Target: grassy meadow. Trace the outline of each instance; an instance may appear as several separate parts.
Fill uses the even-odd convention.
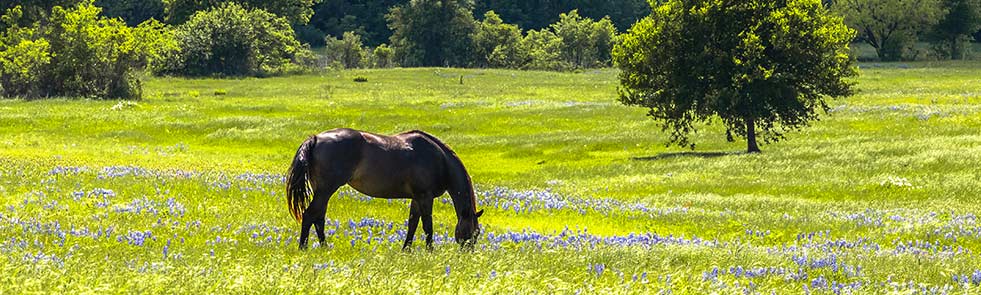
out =
[[[854,97],[832,101],[829,114],[800,132],[789,132],[785,141],[762,146],[763,154],[744,154],[745,142],[728,143],[718,123],[704,126],[695,137],[696,150],[665,146],[667,137],[642,109],[622,106],[616,100],[616,71],[604,70],[564,73],[438,68],[337,71],[311,75],[256,79],[205,79],[147,78],[142,101],[128,102],[78,99],[0,100],[0,293],[297,293],[302,294],[613,293],[908,294],[981,293],[981,202],[981,63],[863,64]],[[474,252],[461,252],[452,239],[454,214],[445,196],[435,207],[437,249],[425,252],[420,235],[411,254],[400,251],[409,202],[370,199],[345,187],[330,202],[327,213],[328,242],[303,252],[295,247],[300,227],[289,215],[284,198],[283,176],[299,144],[309,135],[341,126],[382,133],[421,129],[438,136],[459,154],[475,181],[484,232]]]

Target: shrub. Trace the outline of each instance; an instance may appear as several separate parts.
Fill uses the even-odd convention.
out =
[[[293,32],[286,19],[260,9],[248,10],[234,3],[229,2],[207,11],[196,12],[190,20],[177,28],[175,35],[179,48],[173,55],[171,62],[157,68],[161,73],[194,76],[220,75],[225,76],[264,76],[282,74],[296,69],[295,58],[305,49],[295,38]]]
[[[361,83],[366,82],[369,80],[365,77],[361,76],[358,76],[354,78],[353,81],[356,82]]]
[[[125,98],[136,99],[141,97],[141,87],[135,73],[138,68],[158,56],[156,46],[169,43],[154,38],[167,38],[162,26],[151,24],[132,29],[117,19],[110,19],[98,16],[101,10],[90,1],[84,1],[70,10],[55,5],[47,19],[27,27],[17,25],[23,15],[20,6],[10,10],[2,17],[7,30],[0,35],[0,86],[3,96],[33,98],[60,96],[102,98]]]
[[[344,32],[342,39],[338,39],[332,36],[325,37],[326,51],[326,55],[329,63],[337,62],[344,68],[360,68],[365,64],[368,57],[361,40],[361,36],[353,32]]]
[[[394,50],[386,44],[381,44],[372,51],[371,61],[371,65],[376,68],[390,68],[396,66],[394,60]]]

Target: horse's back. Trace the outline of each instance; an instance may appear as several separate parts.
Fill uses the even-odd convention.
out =
[[[362,150],[361,159],[349,184],[356,189],[373,197],[390,198],[410,198],[416,195],[427,193],[440,194],[445,190],[445,168],[443,156],[441,149],[423,136],[413,133],[403,133],[392,136],[388,136],[362,132],[366,144]]]

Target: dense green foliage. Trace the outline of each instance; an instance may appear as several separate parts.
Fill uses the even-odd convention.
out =
[[[152,67],[161,73],[194,76],[222,75],[229,76],[265,76],[286,73],[295,69],[294,60],[306,49],[295,39],[293,32],[286,19],[260,9],[247,9],[235,3],[229,2],[209,10],[196,13],[189,21],[177,27],[174,36],[180,49],[171,53],[171,58],[162,60],[163,64]]]
[[[97,0],[93,3],[99,7],[103,8],[102,14],[107,17],[112,18],[121,18],[129,26],[136,26],[151,19],[159,21],[165,20],[165,0]]]
[[[561,41],[561,59],[577,68],[601,67],[610,65],[610,56],[616,33],[616,30],[609,18],[604,18],[598,21],[581,17],[576,9],[568,13],[561,14],[559,21],[549,27]]]
[[[947,10],[935,27],[932,32],[932,39],[935,44],[935,51],[939,54],[941,58],[959,60],[965,58],[965,52],[968,47],[972,33],[977,32],[981,26],[981,1],[977,0],[943,0],[943,5]]]
[[[313,6],[314,13],[308,25],[301,27],[297,30],[309,32],[309,37],[301,40],[318,46],[323,40],[324,35],[340,36],[345,32],[352,31],[362,36],[366,45],[373,46],[389,42],[389,38],[392,33],[387,24],[385,16],[392,7],[407,3],[407,0],[323,0]]]
[[[830,102],[834,114],[760,154],[728,153],[741,148],[714,135],[725,131],[717,123],[698,136],[699,153],[662,145],[664,136],[648,132],[657,124],[644,118],[645,111],[616,103],[616,70],[588,71],[579,74],[524,71],[439,69],[349,70],[304,76],[233,79],[150,78],[145,84],[144,99],[134,104],[88,100],[0,101],[0,274],[0,293],[205,293],[390,294],[394,293],[589,294],[744,294],[908,294],[944,288],[948,294],[972,294],[980,288],[969,279],[981,264],[979,228],[981,129],[981,63],[864,64],[852,99]],[[327,214],[330,234],[326,244],[302,253],[295,248],[299,228],[284,205],[282,176],[301,141],[312,133],[336,127],[351,127],[382,133],[419,129],[433,133],[452,147],[463,160],[476,183],[485,234],[473,254],[461,252],[451,240],[439,241],[434,251],[400,252],[408,204],[401,201],[365,200],[350,188],[331,199]],[[451,205],[437,202],[434,214],[435,231],[444,239],[456,223]],[[560,245],[584,230],[603,239]],[[552,210],[539,207],[546,201],[566,205]],[[630,246],[616,241],[658,241]],[[367,83],[352,82],[357,75],[369,78]]]
[[[318,0],[166,0],[166,22],[173,24],[181,24],[191,19],[197,12],[225,6],[229,3],[235,3],[249,10],[260,9],[285,18],[289,23],[296,24],[306,24],[310,19],[313,13],[312,7]]]
[[[473,37],[474,41],[474,53],[476,56],[475,66],[485,67],[490,66],[515,68],[520,67],[521,61],[526,53],[521,49],[522,31],[518,26],[511,24],[504,23],[502,19],[493,11],[488,11],[484,16],[483,20],[477,25],[475,33]]]
[[[472,54],[473,40],[476,24],[471,12],[470,4],[463,0],[412,0],[405,4],[394,8],[386,17],[393,32],[390,41],[395,50],[397,63],[404,66],[447,66],[460,67],[469,66],[474,59]]]
[[[843,24],[841,18],[833,15],[817,0],[758,0],[750,1],[672,0],[656,6],[653,15],[640,21],[626,34],[614,51],[616,64],[622,70],[620,100],[623,104],[641,106],[649,109],[648,115],[662,123],[662,130],[670,132],[671,141],[683,146],[695,147],[688,137],[698,129],[697,124],[719,117],[730,140],[735,136],[748,138],[748,152],[758,152],[756,138],[758,129],[764,141],[781,140],[783,131],[797,129],[817,118],[817,112],[828,109],[826,98],[851,95],[850,84],[845,79],[855,75],[848,46],[855,33]]]
[[[88,2],[84,2],[68,9],[56,5],[43,22],[35,22],[29,26],[23,27],[18,24],[23,16],[20,6],[10,10],[2,17],[7,29],[0,34],[0,87],[2,96],[11,97],[40,98],[58,96],[104,98],[140,98],[142,90],[135,71],[150,60],[158,56],[158,51],[166,44],[164,28],[152,21],[132,29],[117,19],[109,19],[99,16],[101,9]]]
[[[609,16],[618,29],[624,30],[636,21],[650,13],[650,7],[645,0],[594,1],[578,0],[573,1],[547,0],[528,1],[520,0],[472,0],[474,9],[472,15],[478,18],[490,11],[495,11],[504,22],[526,29],[536,30],[548,27],[559,20],[559,15],[577,9],[583,16],[594,19],[600,19]],[[340,36],[343,32],[352,31],[362,35],[366,45],[371,46],[389,42],[392,31],[388,28],[385,16],[391,7],[407,4],[409,0],[325,0],[313,6],[314,13],[309,24],[297,29],[310,37],[301,40],[319,46],[323,40],[320,36],[327,35]]]
[[[475,11],[478,15],[490,11],[496,11],[506,22],[515,24],[523,28],[536,30],[548,27],[560,20],[560,14],[576,10],[586,18],[599,19],[609,17],[612,23],[621,31],[625,30],[638,20],[649,15],[651,11],[651,7],[646,0],[624,0],[606,1],[584,0],[537,0],[533,1],[521,0],[476,0],[475,5]]]

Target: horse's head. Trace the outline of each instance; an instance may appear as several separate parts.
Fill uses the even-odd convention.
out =
[[[455,239],[463,248],[472,248],[481,232],[478,218],[483,214],[483,210],[481,210],[473,214],[471,218],[459,218],[455,231]]]

